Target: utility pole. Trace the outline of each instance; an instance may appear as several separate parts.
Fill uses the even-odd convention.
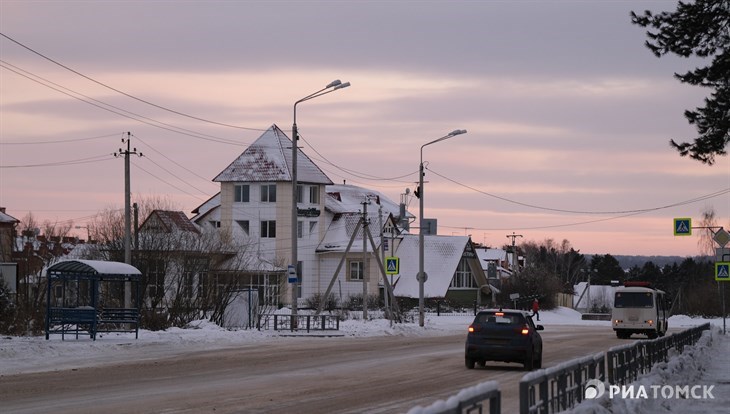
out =
[[[130,150],[131,144],[131,132],[126,132],[127,138],[122,138],[122,143],[126,143],[128,147],[124,151],[120,148],[116,154],[115,152],[115,157],[124,155],[125,163],[125,210],[124,243],[125,255],[124,260],[126,264],[131,264],[131,190],[130,167],[130,155],[134,155],[143,156],[141,152],[138,154],[136,148]],[[128,281],[125,285],[125,307],[131,307],[131,285]]]
[[[363,321],[367,321],[367,297],[368,293],[366,264],[367,262],[367,233],[368,229],[367,206],[370,203],[368,198],[366,197],[362,203],[363,207],[363,231],[362,264],[363,294]]]
[[[381,254],[380,255],[381,258],[385,258],[385,244],[383,224],[383,209],[382,204],[380,204],[378,210],[379,223],[380,245]],[[392,316],[390,316],[389,296],[387,292],[383,293],[385,309],[388,310],[390,320],[392,324]]]
[[[517,253],[515,243],[516,238],[519,237],[523,237],[522,235],[518,235],[513,232],[512,235],[508,235],[505,237],[510,238],[512,238],[512,253],[513,269],[513,273],[516,273],[518,269],[517,258]]]

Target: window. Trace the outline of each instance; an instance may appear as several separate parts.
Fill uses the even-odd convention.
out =
[[[220,221],[212,220],[210,220],[209,223],[213,228],[220,228],[221,224]]]
[[[362,261],[350,260],[348,263],[348,274],[349,280],[354,281],[362,281],[364,273],[363,263]]]
[[[313,221],[309,222],[309,233],[310,237],[316,233],[317,226],[317,222],[316,221]]]
[[[234,188],[234,202],[249,202],[249,185],[235,185]]]
[[[319,204],[319,186],[311,186],[309,189],[310,203],[313,204]]]
[[[302,203],[303,201],[303,193],[304,193],[302,185],[297,185],[297,189],[296,196],[297,203]]]
[[[297,224],[297,238],[303,238],[303,232],[304,222],[302,221],[298,221]]]
[[[238,220],[237,223],[241,228],[246,235],[249,235],[249,221],[247,220]]]
[[[472,275],[470,268],[466,259],[462,258],[459,263],[452,279],[450,286],[450,288],[477,288],[476,284]]]
[[[261,227],[260,238],[276,238],[276,220],[271,220],[269,221],[261,221]]]
[[[261,188],[261,202],[276,202],[276,186],[275,184],[271,184],[269,185],[262,185]]]
[[[651,308],[654,306],[653,295],[651,292],[618,292],[615,294],[614,307],[617,308]]]
[[[160,300],[164,295],[165,285],[164,285],[166,269],[165,268],[165,262],[162,260],[150,260],[148,263],[147,275],[148,279],[148,297]]]

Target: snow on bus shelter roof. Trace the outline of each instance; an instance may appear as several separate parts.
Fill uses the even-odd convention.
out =
[[[141,277],[141,272],[133,266],[122,262],[91,260],[65,260],[57,263],[49,267],[46,272],[57,274],[93,275],[104,276]]]

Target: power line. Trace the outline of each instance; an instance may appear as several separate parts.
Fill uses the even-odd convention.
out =
[[[637,214],[665,209],[693,203],[716,197],[725,194],[730,193],[730,188],[726,188],[707,195],[704,195],[696,198],[662,206],[643,209],[626,210],[618,211],[585,211],[561,209],[541,206],[520,202],[496,195],[483,191],[449,178],[430,169],[429,171],[442,178],[455,184],[481,194],[507,202],[535,209],[557,212],[575,214],[605,215],[624,214]]]
[[[58,161],[49,163],[37,164],[15,165],[0,165],[0,168],[24,168],[47,167],[51,167],[72,165],[98,162],[110,160],[112,158],[106,159],[112,155],[110,154],[105,154],[89,157],[74,160]]]
[[[145,145],[149,147],[153,151],[179,167],[187,171],[197,177],[211,184],[215,185],[211,180],[200,175],[189,169],[183,165],[173,160],[168,157],[163,153],[159,151],[143,140],[137,136],[132,135]],[[175,174],[169,173],[173,176]],[[202,194],[206,192],[201,191]],[[160,168],[164,168],[160,166]]]
[[[187,185],[198,191],[202,194],[208,194],[208,193],[196,187],[188,182],[177,176],[173,173],[154,161],[154,160],[150,159],[148,155],[145,158],[152,163],[169,174],[181,181],[182,183]]]
[[[207,200],[190,193],[187,191],[161,178],[149,171],[142,167],[136,163],[133,162],[134,166],[138,168],[149,175],[166,184],[178,190],[179,191],[184,193],[199,200],[203,201]]]
[[[330,165],[340,170],[358,178],[375,181],[398,181],[399,179],[414,175],[418,173],[418,171],[414,171],[414,172],[395,177],[386,178],[368,174],[345,168],[338,165],[334,163],[328,159],[322,154],[310,143],[299,133],[298,135],[314,152],[320,156],[325,163]],[[401,181],[401,182],[410,184],[413,181]]]
[[[32,81],[63,94],[103,110],[155,127],[199,139],[215,142],[233,145],[243,145],[238,142],[205,134],[179,127],[149,118],[95,99],[70,89],[11,64],[3,60],[0,60],[0,67],[15,73]],[[125,113],[117,112],[120,111]]]
[[[35,50],[0,32],[0,35],[31,52],[67,70],[92,82],[125,96],[138,101],[162,110],[182,116],[192,119],[216,125],[245,130],[265,131],[261,129],[238,126],[209,120],[174,110],[148,101],[137,97],[105,84],[79,72]]]
[[[114,133],[116,134],[111,134],[99,136],[84,138],[80,138],[64,140],[44,141],[19,142],[0,142],[0,145],[23,145],[46,144],[55,144],[72,142],[76,142],[92,140],[105,138],[114,137],[118,135],[118,133]]]

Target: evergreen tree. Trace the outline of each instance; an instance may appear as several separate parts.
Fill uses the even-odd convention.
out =
[[[695,126],[699,135],[693,142],[676,143],[673,139],[669,142],[683,156],[688,156],[709,165],[714,163],[716,155],[727,155],[726,148],[730,138],[730,0],[699,0],[691,4],[679,2],[676,12],[662,12],[656,15],[647,10],[641,15],[631,12],[632,23],[649,28],[646,46],[658,57],[671,53],[683,57],[713,58],[709,65],[683,74],[674,73],[676,77],[683,83],[714,89],[710,97],[705,99],[705,107],[697,107],[694,111],[686,110],[685,115],[690,124]]]
[[[609,254],[604,255],[606,256],[598,255],[592,256],[590,267],[593,273],[591,283],[595,285],[609,285],[613,279],[623,283],[626,277],[624,270],[621,267],[617,259]]]

